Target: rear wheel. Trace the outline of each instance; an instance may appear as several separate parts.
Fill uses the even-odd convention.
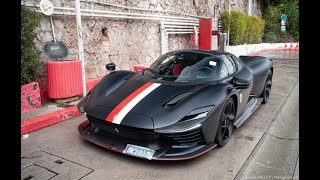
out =
[[[215,141],[216,144],[221,147],[225,145],[228,141],[233,129],[233,122],[235,118],[235,105],[233,99],[230,97],[226,102],[222,110],[222,114],[219,122],[216,136]]]
[[[272,71],[270,70],[268,70],[267,77],[265,84],[265,86],[263,91],[261,95],[262,99],[263,97],[262,104],[263,104],[267,103],[269,100],[270,95],[271,91],[272,83]]]

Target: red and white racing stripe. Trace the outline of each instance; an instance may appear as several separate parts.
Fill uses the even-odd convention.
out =
[[[136,90],[132,93],[126,98],[118,105],[114,108],[112,112],[107,116],[106,121],[111,122],[116,124],[120,124],[121,122],[130,110],[137,104],[145,97],[154,90],[162,84],[148,82]]]

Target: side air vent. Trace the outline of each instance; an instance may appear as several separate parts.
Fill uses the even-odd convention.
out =
[[[172,138],[174,146],[175,145],[185,145],[200,144],[204,143],[204,138],[201,129],[196,129],[198,130],[190,131],[192,132],[179,133],[169,135],[170,138]]]

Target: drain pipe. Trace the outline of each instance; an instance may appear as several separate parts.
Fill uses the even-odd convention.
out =
[[[167,32],[173,31],[184,32],[193,32],[193,29],[189,28],[191,29],[166,29]]]
[[[248,0],[248,13],[247,13],[250,17],[252,15],[251,11],[252,13],[252,0]]]
[[[128,16],[119,16],[115,15],[99,14],[95,14],[83,13],[80,15],[84,16],[93,17],[99,17],[116,18],[124,19],[141,20],[147,20],[164,21],[170,21],[171,23],[171,20],[174,25],[175,23],[176,22],[181,22],[179,21],[186,22],[182,20],[172,20],[157,18],[142,17]],[[63,12],[55,12],[52,14],[59,15],[75,15],[75,13]]]
[[[198,23],[194,23],[188,24],[180,23],[166,22],[162,21],[160,22],[161,38],[161,54],[166,54],[164,53],[168,52],[168,46],[169,42],[168,35],[173,34],[191,34],[195,31],[193,30],[194,26],[199,26],[199,24]],[[170,25],[165,25],[167,24],[172,24]]]
[[[78,36],[79,58],[81,60],[82,64],[84,91],[85,91],[85,77],[83,49],[82,38],[81,16],[96,17],[118,18],[126,19],[149,20],[153,20],[160,21],[161,41],[161,54],[165,54],[168,50],[168,34],[193,34],[193,26],[199,26],[199,22],[195,19],[191,18],[176,17],[168,16],[160,16],[143,14],[131,13],[117,12],[105,11],[85,9],[80,9],[80,4],[79,0],[75,0],[76,4],[76,12],[64,12],[54,11],[53,14],[58,15],[69,15],[76,16],[77,20]],[[64,7],[54,7],[55,10],[61,10],[74,11],[74,8]],[[22,3],[23,5],[35,8],[40,6],[33,4],[28,4]],[[93,14],[95,13],[104,13],[102,14]],[[164,19],[166,18],[175,18],[173,19]],[[80,13],[83,12],[90,12],[88,13]],[[178,28],[180,29],[173,29]],[[168,29],[165,28],[168,27]],[[35,10],[38,11],[40,10]]]
[[[190,22],[183,23],[185,22],[166,22],[163,24],[177,25],[187,25],[191,26],[189,25],[193,26],[197,26],[200,24],[198,22],[188,23]]]
[[[50,16],[50,20],[52,32],[53,40],[56,41],[55,33],[54,30],[54,26],[52,16]]]
[[[144,11],[159,12],[171,14],[180,14],[180,15],[192,17],[197,18],[207,18],[209,17],[201,16],[200,16],[189,14],[176,11],[163,10],[151,9],[140,8],[127,6],[119,5],[103,2],[94,1],[90,0],[80,0],[81,2],[92,3],[100,4],[108,6],[112,6],[114,7],[126,9],[131,10]]]
[[[194,28],[190,26],[186,26],[172,25],[167,25],[164,27],[171,28],[179,28],[188,29],[192,29]]]
[[[121,12],[105,11],[99,10],[85,9],[81,9],[82,12],[96,13],[109,14],[120,15],[137,16],[148,17],[161,18],[179,22],[197,22],[198,20],[199,19],[191,18],[180,17],[170,16],[161,16],[153,14],[147,14],[131,13]],[[63,10],[74,11],[74,8],[62,7],[55,7],[55,9]]]
[[[82,96],[85,97],[86,93],[86,82],[85,73],[84,58],[84,54],[82,38],[82,30],[81,15],[80,6],[80,2],[79,0],[75,0],[76,17],[77,27],[77,32],[78,48],[79,58],[81,62],[82,72],[82,79],[83,91]]]
[[[165,34],[192,34],[194,32],[168,32]]]
[[[179,20],[172,19],[174,20],[168,19],[154,18],[144,17],[126,16],[111,15],[105,14],[96,14],[82,13],[81,16],[95,17],[99,17],[116,18],[124,19],[141,20],[147,20],[164,21],[169,21],[165,23],[170,23],[175,24],[177,23],[185,25],[198,25],[192,22],[183,23],[187,21]],[[73,12],[60,12],[54,11],[53,14],[56,15],[70,15],[74,16],[77,14]],[[40,10],[36,10],[36,12],[41,12]]]
[[[83,16],[101,17],[118,18],[124,18],[128,19],[133,18],[131,19],[151,20],[160,20],[173,22],[190,23],[197,23],[199,19],[193,18],[180,17],[170,16],[161,16],[153,14],[147,14],[131,13],[121,12],[105,11],[99,10],[85,9],[81,9],[82,15]],[[62,15],[75,15],[75,10],[74,8],[66,7],[54,7],[54,10],[62,10],[60,11],[54,11],[53,14]],[[22,4],[29,7],[35,7],[39,8],[39,5],[23,3]],[[68,12],[60,12],[64,10],[65,11],[70,11]]]
[[[160,24],[161,38],[161,53],[162,55],[166,53],[168,51],[166,39],[167,39],[165,31],[165,27],[163,22],[161,20]]]

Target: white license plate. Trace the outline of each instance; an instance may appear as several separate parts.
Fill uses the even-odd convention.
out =
[[[155,151],[148,148],[134,145],[131,144],[127,144],[126,148],[123,152],[123,153],[128,154],[130,155],[139,157],[144,158],[151,160]]]

